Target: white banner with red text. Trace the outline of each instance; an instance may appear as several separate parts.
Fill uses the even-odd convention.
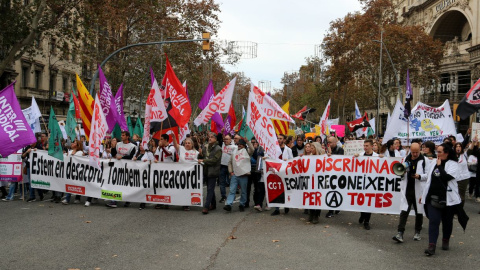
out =
[[[403,158],[393,158],[337,156],[318,155],[320,156],[305,156],[286,161],[267,159],[264,168],[265,185],[268,207],[282,207],[312,209],[322,209],[394,214],[400,213],[400,203],[401,199],[400,184],[402,178],[394,174],[392,168],[394,164],[401,162]]]
[[[197,163],[154,163],[126,160],[102,159],[100,165],[102,171],[90,165],[88,157],[74,156],[64,156],[64,161],[49,156],[47,151],[35,151],[30,153],[31,179],[32,188],[38,188],[109,200],[187,206],[202,206],[203,188],[203,166]]]

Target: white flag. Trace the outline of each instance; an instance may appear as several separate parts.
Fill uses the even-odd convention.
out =
[[[92,117],[90,134],[89,139],[89,164],[94,167],[101,169],[100,164],[100,151],[101,143],[106,134],[108,129],[108,125],[103,111],[100,102],[99,98],[97,93],[95,99],[94,108]]]
[[[194,124],[197,126],[208,123],[211,118],[215,112],[222,113],[228,113],[230,106],[231,102],[236,81],[236,77],[226,85],[214,98],[210,100],[208,104],[197,117],[194,121]]]
[[[328,126],[328,120],[330,109],[330,100],[329,100],[320,120],[319,125],[321,128],[321,134],[326,134],[326,133]]]

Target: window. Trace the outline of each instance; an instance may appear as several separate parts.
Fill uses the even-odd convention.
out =
[[[72,63],[76,63],[76,56],[77,58],[76,54],[76,50],[74,49],[72,49],[71,55],[71,59]]]
[[[29,71],[29,67],[23,66],[22,67],[22,73],[21,77],[22,81],[21,80],[22,84],[22,87],[28,87],[28,81]]]
[[[23,1],[25,6],[29,5],[30,3],[30,1],[29,0],[25,0]]]
[[[53,95],[54,90],[55,92],[56,82],[56,74],[52,72],[49,79],[49,89]]]
[[[35,86],[34,84],[36,90],[40,89],[41,81],[41,72],[43,71],[39,70],[35,70]]]
[[[63,77],[62,86],[62,90],[65,94],[67,92],[68,84],[68,77]]]
[[[55,52],[56,46],[56,41],[55,39],[51,39],[51,41],[49,45],[50,45],[50,48],[49,49],[52,54],[53,54],[57,53]]]

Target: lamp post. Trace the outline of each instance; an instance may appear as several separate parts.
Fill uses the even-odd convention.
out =
[[[395,79],[398,90],[398,93],[400,100],[403,100],[402,91],[401,91],[398,77],[398,73],[396,69],[392,59],[386,46],[383,41],[383,30],[381,33],[381,40],[371,40],[373,41],[381,44],[380,49],[380,62],[379,77],[379,81],[378,98],[380,99],[381,82],[381,78],[382,78],[381,74],[382,64],[382,50],[384,46],[393,69],[395,75]],[[379,106],[380,100],[379,101],[378,99],[377,116],[376,125],[378,129],[379,123]]]
[[[209,38],[203,38],[201,39],[180,40],[166,41],[161,41],[142,43],[132,44],[121,48],[115,51],[111,54],[104,60],[101,62],[100,67],[103,67],[107,61],[118,53],[122,51],[133,47],[144,46],[155,45],[159,45],[175,43],[198,42],[196,41],[209,41]],[[98,68],[92,79],[90,88],[90,92],[93,96],[94,92],[95,82],[98,76],[99,71]]]

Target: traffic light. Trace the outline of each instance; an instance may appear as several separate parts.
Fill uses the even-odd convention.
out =
[[[202,33],[202,39],[206,39],[208,40],[204,40],[202,46],[202,50],[205,51],[209,51],[211,50],[210,41],[210,34],[209,32],[206,32]]]

